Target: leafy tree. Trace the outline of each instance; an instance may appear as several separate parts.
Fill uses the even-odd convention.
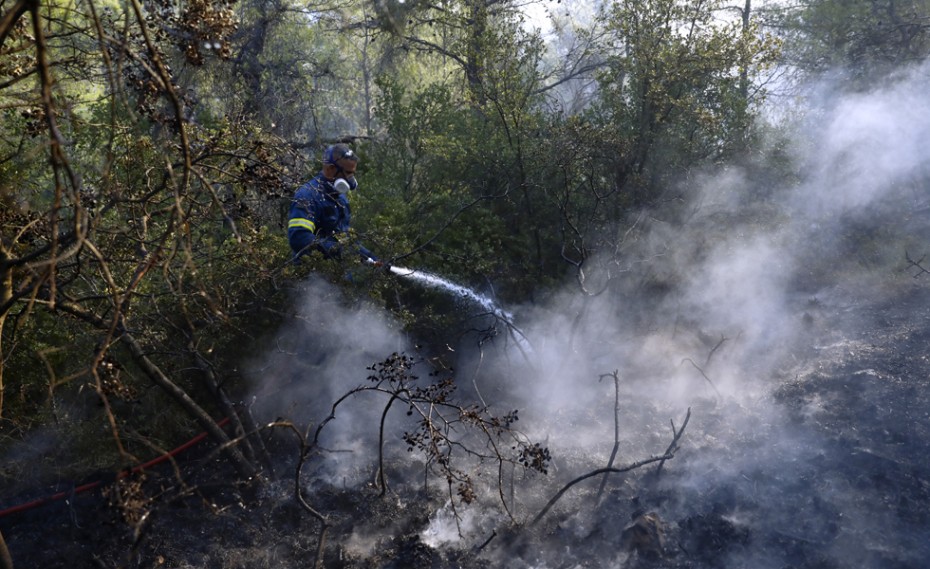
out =
[[[416,5],[397,7],[384,16],[385,27],[392,32],[393,49],[406,49],[433,72],[411,81],[407,75],[382,76],[378,83],[380,96],[375,115],[385,130],[378,142],[369,145],[371,175],[366,173],[377,193],[370,196],[379,230],[391,226],[394,255],[401,262],[416,253],[421,264],[478,286],[472,279],[481,274],[505,285],[502,289],[518,296],[547,275],[532,186],[533,140],[541,120],[541,94],[545,89],[540,64],[544,49],[539,35],[525,30],[515,2],[464,2],[446,6]]]
[[[477,288],[493,283],[505,298],[530,298],[571,266],[579,271],[598,250],[616,255],[625,231],[614,228],[632,212],[660,201],[677,173],[735,155],[744,143],[754,101],[746,87],[756,67],[772,60],[774,49],[747,20],[721,26],[712,18],[721,5],[672,1],[615,5],[607,13],[605,35],[586,34],[575,68],[548,76],[541,37],[524,29],[516,1],[468,0],[443,4],[313,4],[205,1],[97,6],[22,1],[4,5],[2,25],[4,126],[0,129],[3,213],[0,313],[3,367],[25,370],[12,385],[19,418],[48,405],[42,383],[53,385],[53,398],[92,387],[111,426],[116,453],[125,461],[133,454],[119,433],[145,412],[127,412],[148,382],[162,389],[134,411],[171,401],[223,443],[229,440],[210,417],[236,414],[225,388],[239,378],[225,376],[240,342],[255,340],[275,324],[273,308],[284,296],[276,278],[306,270],[341,271],[326,264],[287,268],[282,224],[290,192],[305,175],[306,158],[337,137],[356,141],[362,154],[356,230],[385,257],[434,270]],[[546,113],[553,85],[600,68],[598,98],[576,115]],[[406,314],[420,313],[424,328],[450,317],[424,309],[421,293],[407,295],[401,293],[391,301]],[[226,447],[243,473],[253,467],[246,445]],[[387,279],[364,292],[387,300]]]
[[[743,149],[752,121],[752,107],[761,100],[762,92],[749,94],[746,87],[761,67],[772,63],[777,55],[777,43],[760,35],[754,23],[736,20],[721,23],[716,16],[724,6],[718,2],[695,2],[669,0],[657,2],[631,2],[611,4],[606,14],[617,47],[599,77],[600,99],[588,111],[557,126],[550,136],[548,177],[561,183],[552,187],[549,199],[557,206],[564,258],[580,269],[591,255],[602,250],[614,261],[638,211],[673,198],[672,185],[689,170],[736,156]]]
[[[924,0],[857,0],[849,1],[818,0],[782,6],[768,6],[761,12],[769,28],[785,39],[785,64],[805,76],[818,76],[838,70],[851,81],[852,86],[865,87],[900,66],[922,61],[930,52],[930,4]]]
[[[212,417],[237,414],[223,388],[222,358],[241,338],[260,333],[264,304],[255,300],[273,300],[276,291],[270,279],[286,258],[280,251],[281,236],[269,233],[263,188],[279,186],[283,167],[268,149],[282,144],[252,128],[250,122],[213,116],[197,124],[195,95],[175,69],[202,64],[214,51],[223,58],[233,26],[227,4],[198,2],[147,6],[129,3],[125,12],[88,3],[80,6],[18,2],[3,13],[3,47],[30,55],[29,63],[12,69],[0,95],[12,120],[3,127],[4,204],[0,256],[3,367],[22,365],[4,387],[15,394],[20,419],[66,395],[70,399],[94,392],[112,432],[116,463],[131,462],[136,451],[123,435],[125,428],[165,416],[158,411],[168,400],[188,418],[172,421],[182,427],[195,420],[221,443],[230,439]],[[243,476],[251,476],[256,468],[245,447],[229,446],[226,451]],[[44,378],[31,370],[32,353],[45,359]],[[35,382],[46,382],[48,390],[35,390]],[[147,383],[161,388],[157,393],[145,389]]]
[[[370,102],[364,97],[371,81],[364,77],[371,74],[364,65],[365,51],[370,43],[370,29],[355,26],[357,8],[352,3],[322,2],[309,4],[280,0],[275,2],[242,2],[238,10],[242,24],[234,35],[229,66],[214,66],[215,80],[219,85],[240,85],[237,89],[224,89],[219,95],[222,109],[228,114],[243,113],[299,148],[320,148],[328,140],[345,136],[365,136],[369,126],[366,116]]]

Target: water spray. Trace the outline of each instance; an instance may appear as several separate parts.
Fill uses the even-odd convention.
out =
[[[509,312],[504,311],[495,305],[491,299],[463,286],[454,283],[436,275],[422,271],[409,269],[401,267],[391,266],[390,271],[397,275],[409,278],[427,286],[435,288],[442,288],[460,297],[470,300],[511,325],[513,317]]]
[[[437,275],[424,271],[395,266],[390,266],[389,269],[391,273],[417,282],[428,287],[442,289],[454,295],[472,302],[482,307],[499,319],[504,322],[525,358],[529,363],[528,352],[532,353],[532,347],[524,333],[513,324],[513,315],[497,306],[493,300],[466,287],[459,285]]]

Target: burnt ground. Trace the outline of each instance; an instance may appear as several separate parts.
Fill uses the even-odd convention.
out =
[[[444,502],[443,495],[424,496],[414,481],[381,498],[375,488],[313,485],[309,501],[330,519],[324,566],[337,568],[630,567],[708,568],[729,567],[829,569],[847,567],[919,568],[930,562],[930,285],[917,281],[896,285],[893,294],[879,295],[875,289],[839,290],[802,299],[798,312],[809,332],[772,385],[756,402],[777,412],[762,416],[751,401],[699,401],[679,453],[657,477],[654,466],[610,483],[598,507],[592,500],[598,484],[579,484],[536,526],[511,526],[502,516],[481,519],[466,539],[431,548],[424,532]],[[170,466],[159,466],[144,481],[124,480],[121,510],[99,489],[0,518],[0,526],[17,568],[148,567],[199,568],[273,568],[311,567],[318,543],[320,524],[293,500],[292,462],[282,461],[279,479],[260,487],[228,483],[233,477],[220,460],[192,455],[181,458],[182,485]],[[569,480],[599,465],[568,457],[539,495],[545,500]],[[15,495],[2,491],[3,506],[49,494],[50,488],[20,488]],[[666,410],[640,405],[638,421],[669,425]],[[422,477],[422,471],[410,466],[410,478]],[[539,509],[526,509],[523,520]]]

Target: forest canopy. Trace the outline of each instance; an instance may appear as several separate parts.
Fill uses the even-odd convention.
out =
[[[124,388],[115,370],[130,366],[178,397],[200,383],[188,371],[225,369],[236,344],[273,326],[282,301],[281,275],[292,276],[282,224],[293,188],[314,172],[324,146],[344,140],[358,147],[363,192],[356,197],[356,231],[386,258],[412,263],[469,284],[490,279],[504,299],[538,295],[573,271],[585,291],[584,271],[594,255],[606,253],[599,263],[617,262],[624,231],[641,210],[675,198],[674,184],[691,170],[744,155],[752,139],[754,110],[765,95],[760,75],[776,62],[779,42],[745,9],[744,17],[721,21],[722,3],[659,2],[604,5],[587,25],[554,13],[558,28],[546,36],[526,23],[520,3],[507,0],[452,3],[137,2],[2,3],[2,213],[3,360],[1,415],[22,429],[43,421],[49,395],[90,385],[103,401]],[[195,419],[206,423],[212,402],[183,397],[176,401]],[[116,410],[105,404],[122,454]],[[388,303],[383,278],[369,292]],[[421,312],[406,299],[393,307],[406,313]],[[427,331],[433,322],[409,322]]]

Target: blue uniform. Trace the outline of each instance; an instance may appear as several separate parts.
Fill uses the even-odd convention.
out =
[[[296,257],[307,253],[314,249],[319,250],[327,258],[339,258],[341,254],[341,246],[338,239],[338,234],[348,234],[351,218],[351,211],[347,195],[339,193],[321,172],[300,187],[293,197],[289,213],[288,230],[288,241]],[[358,252],[363,258],[377,260],[367,249],[359,245]]]

